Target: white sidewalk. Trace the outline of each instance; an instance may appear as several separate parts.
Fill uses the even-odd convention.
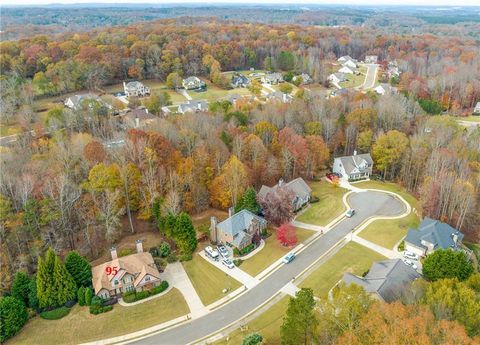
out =
[[[178,262],[168,264],[166,269],[163,274],[165,279],[169,282],[170,285],[176,288],[181,292],[185,299],[189,307],[192,318],[200,317],[208,313],[208,309],[204,306],[199,297],[181,263]]]
[[[235,266],[232,270],[222,264],[221,260],[217,261],[207,258],[204,251],[198,253],[203,259],[208,261],[208,262],[227,274],[238,281],[244,285],[249,289],[257,285],[261,281],[251,276],[239,268]]]
[[[400,258],[402,257],[402,253],[387,249],[381,246],[364,239],[356,235],[353,235],[351,240],[362,245],[390,259],[396,258]]]

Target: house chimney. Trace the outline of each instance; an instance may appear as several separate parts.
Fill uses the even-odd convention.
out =
[[[284,183],[284,182],[283,178],[281,178],[278,183],[278,186],[281,187]]]
[[[234,208],[233,206],[228,209],[229,217],[229,218],[233,216],[235,212],[234,213]]]
[[[140,121],[137,115],[135,118],[135,126],[137,129],[140,125]]]
[[[458,241],[458,235],[457,233],[453,233],[452,236],[453,241],[455,244],[456,245]]]
[[[126,89],[126,84],[124,80],[123,82],[124,92]]]
[[[357,155],[357,151],[355,150],[354,149],[353,155],[356,156]]]
[[[216,243],[217,243],[217,231],[216,226],[217,224],[217,220],[215,216],[212,216],[210,219],[210,236],[211,242]]]
[[[114,245],[113,248],[112,246],[110,250],[111,254],[112,260],[114,260],[118,258],[117,253],[116,247]]]
[[[142,253],[143,251],[143,244],[142,240],[137,240],[135,241],[137,253]]]
[[[197,102],[197,109],[200,110],[201,110],[201,103],[199,102]]]

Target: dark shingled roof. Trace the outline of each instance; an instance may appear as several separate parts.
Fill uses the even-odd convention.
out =
[[[419,226],[418,230],[410,229],[405,239],[405,241],[417,247],[427,249],[427,247],[422,244],[422,240],[433,244],[435,250],[440,248],[443,249],[448,249],[448,248],[456,250],[458,249],[458,245],[462,240],[464,236],[462,233],[449,225],[445,223],[426,217],[423,220]],[[453,238],[455,234],[458,239],[456,244]]]
[[[407,265],[400,259],[393,259],[389,260],[379,261],[374,263],[365,277],[359,277],[350,273],[345,273],[343,279],[344,282],[348,285],[354,283],[364,288],[366,292],[377,293],[385,302],[391,302],[400,297],[406,286],[416,279],[420,277],[420,274],[411,267]]]

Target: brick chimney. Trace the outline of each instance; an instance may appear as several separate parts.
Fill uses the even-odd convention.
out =
[[[217,231],[216,226],[217,224],[217,220],[215,216],[211,216],[213,217],[210,217],[210,236],[211,242],[216,243],[217,243]]]
[[[235,212],[234,213],[234,208],[233,206],[228,209],[229,218],[233,216]]]
[[[111,254],[112,260],[114,260],[118,258],[117,253],[116,247],[114,245],[113,248],[112,246],[110,250]]]
[[[142,253],[143,251],[143,245],[142,240],[137,240],[135,241],[137,253]]]

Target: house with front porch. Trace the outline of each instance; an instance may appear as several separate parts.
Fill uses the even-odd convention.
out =
[[[233,213],[232,209],[230,209],[228,218],[221,222],[217,223],[216,217],[211,217],[211,222],[210,233],[212,242],[228,244],[240,250],[251,244],[252,240],[255,235],[260,235],[267,226],[267,221],[263,218],[255,214],[248,210],[244,209],[234,214]]]
[[[362,154],[358,154],[355,150],[353,155],[349,156],[338,157],[334,158],[334,162],[332,170],[335,173],[340,174],[341,178],[349,180],[349,181],[354,180],[365,179],[369,178],[372,173],[373,165],[373,161],[369,153]]]
[[[92,283],[96,296],[106,299],[117,296],[118,297],[126,292],[135,291],[139,292],[151,289],[161,283],[160,274],[151,254],[143,251],[143,245],[141,240],[136,240],[136,247],[137,253],[118,258],[116,247],[111,247],[111,254],[112,260],[99,265],[92,268]]]

